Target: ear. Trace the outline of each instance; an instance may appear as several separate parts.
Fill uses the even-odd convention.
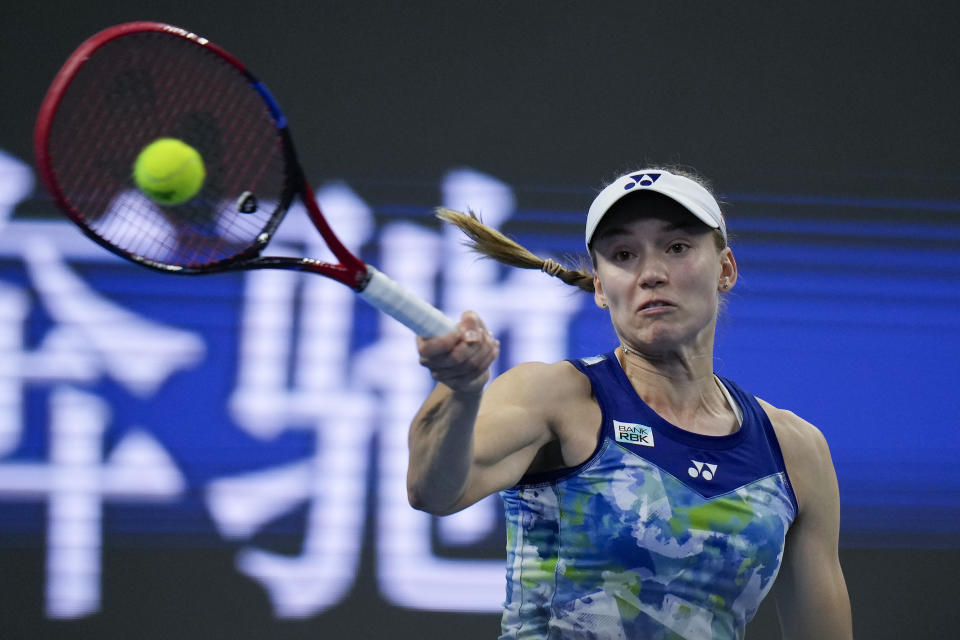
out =
[[[720,264],[721,268],[718,286],[719,291],[724,292],[731,290],[737,281],[738,273],[738,267],[732,251],[728,246],[721,252],[720,259]]]
[[[600,281],[595,271],[593,275],[594,291],[594,297],[596,305],[601,308],[606,309],[609,307]]]

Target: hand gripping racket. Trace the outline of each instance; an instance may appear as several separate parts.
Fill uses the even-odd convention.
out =
[[[40,176],[59,206],[89,237],[121,257],[166,273],[195,274],[262,268],[292,269],[322,274],[355,289],[361,297],[424,337],[452,332],[456,325],[442,313],[351,253],[338,239],[322,214],[298,161],[284,115],[267,89],[239,60],[202,37],[171,25],[136,21],[107,29],[86,40],[60,69],[41,106],[35,130],[35,152]],[[142,148],[162,136],[182,140],[200,152],[207,172],[202,188],[190,201],[171,206],[159,205],[138,190],[132,176],[133,164]],[[309,216],[339,264],[301,257],[260,256],[296,196],[302,200]]]

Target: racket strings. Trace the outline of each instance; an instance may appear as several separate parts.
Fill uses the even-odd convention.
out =
[[[65,91],[52,124],[49,145],[52,170],[76,220],[104,242],[129,255],[172,267],[201,268],[232,259],[249,251],[263,233],[276,223],[278,204],[287,202],[292,185],[287,174],[282,140],[263,100],[244,74],[214,51],[179,36],[154,32],[123,35],[100,46],[80,68]],[[174,206],[157,205],[137,190],[132,179],[132,166],[141,148],[160,137],[177,137],[197,149],[205,162],[206,179],[200,193],[187,203]],[[256,212],[238,213],[237,201],[247,190],[255,195],[260,205]]]

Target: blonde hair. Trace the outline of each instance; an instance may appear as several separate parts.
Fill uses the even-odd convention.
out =
[[[466,244],[471,250],[510,266],[528,269],[537,269],[561,280],[565,283],[590,293],[595,292],[593,271],[582,257],[577,268],[566,267],[554,260],[541,258],[499,231],[484,224],[480,218],[472,211],[464,213],[441,207],[436,210],[436,216],[442,220],[459,228],[468,238]],[[663,170],[689,178],[712,192],[709,182],[688,167],[672,166],[656,166],[651,169]],[[727,242],[720,230],[714,230],[715,245],[720,252],[727,247]],[[595,257],[591,248],[589,258],[596,264]]]
[[[553,260],[541,258],[500,232],[484,224],[474,212],[463,213],[445,208],[437,208],[436,213],[438,218],[459,228],[467,237],[467,245],[474,251],[510,266],[529,269],[537,269],[561,280],[568,285],[575,286],[590,293],[594,292],[593,273],[588,273],[584,264],[578,269],[568,268]]]

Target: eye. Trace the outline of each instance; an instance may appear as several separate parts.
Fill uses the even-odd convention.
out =
[[[681,242],[677,242],[670,245],[668,249],[669,253],[677,254],[681,254],[689,249],[689,245]]]
[[[630,251],[624,250],[618,250],[613,253],[613,260],[616,262],[623,262],[629,260],[633,255]]]

